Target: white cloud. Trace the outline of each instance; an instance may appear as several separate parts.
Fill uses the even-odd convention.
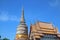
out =
[[[9,15],[8,12],[0,12],[0,21],[19,21],[21,19],[19,18],[15,15]]]
[[[60,0],[50,0],[49,3],[50,6],[52,7],[56,7],[60,6]]]

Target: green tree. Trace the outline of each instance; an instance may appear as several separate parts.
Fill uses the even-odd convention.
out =
[[[0,35],[0,40],[2,40],[1,37]]]
[[[10,40],[7,38],[3,38],[3,40]]]
[[[1,35],[0,38],[1,40]]]

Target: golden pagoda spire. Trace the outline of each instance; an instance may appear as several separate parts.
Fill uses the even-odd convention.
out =
[[[20,21],[20,23],[17,28],[16,36],[16,40],[27,40],[28,38],[28,27],[26,25],[24,17],[24,8],[22,8],[22,13]]]
[[[20,22],[25,22],[24,15],[24,8],[22,8],[22,13]]]

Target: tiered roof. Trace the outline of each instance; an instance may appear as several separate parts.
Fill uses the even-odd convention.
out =
[[[58,34],[58,29],[54,27],[51,23],[41,22],[37,22],[36,24],[32,25],[31,26],[31,30],[30,31],[32,35],[33,33],[34,37],[38,38],[42,36],[44,36],[44,34],[51,34],[55,35]]]

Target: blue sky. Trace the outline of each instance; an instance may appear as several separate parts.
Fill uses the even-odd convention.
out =
[[[37,20],[45,22],[49,22],[53,24],[53,25],[59,29],[60,32],[60,0],[0,0],[0,34],[2,37],[2,38],[6,37],[10,39],[10,40],[14,40],[16,33],[16,29],[20,22],[20,19],[22,11],[22,6],[24,6],[24,15],[25,13],[24,17],[25,16],[26,23],[28,27],[28,31],[30,27],[31,22],[32,23],[35,23]]]

